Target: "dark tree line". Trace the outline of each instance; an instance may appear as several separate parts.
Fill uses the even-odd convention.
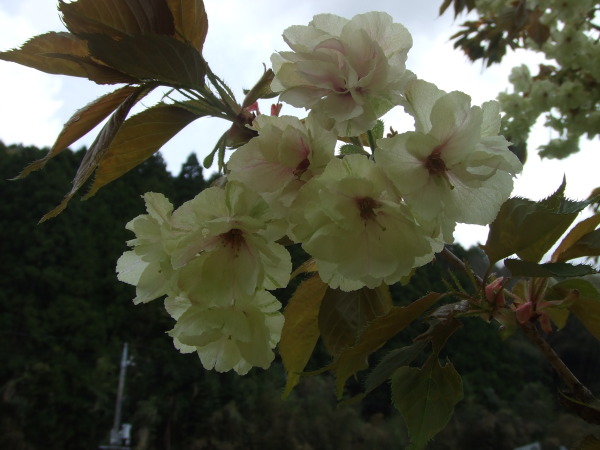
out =
[[[7,181],[44,152],[32,147],[0,145],[0,358],[0,449],[93,449],[106,442],[112,424],[120,354],[123,343],[128,341],[135,365],[128,369],[123,419],[132,423],[135,449],[340,449],[402,448],[408,442],[401,418],[390,407],[385,385],[358,404],[337,406],[329,378],[307,377],[286,401],[279,400],[285,377],[278,361],[270,371],[253,371],[246,377],[204,371],[197,356],[178,354],[165,332],[173,326],[160,301],[134,307],[134,288],[117,281],[114,267],[131,236],[123,225],[145,210],[140,196],[146,191],[163,192],[176,206],[189,199],[209,184],[195,155],[191,154],[177,177],[169,173],[161,156],[152,157],[126,176],[101,190],[93,199],[85,202],[72,201],[66,212],[38,226],[37,221],[60,201],[84,152],[66,151],[39,173],[20,181]],[[433,449],[472,448],[509,449],[533,440],[543,440],[549,449],[576,441],[588,427],[572,417],[557,412],[552,375],[536,352],[517,336],[506,346],[492,327],[475,318],[453,337],[447,349],[465,381],[465,398],[448,428],[429,446]],[[590,340],[581,351],[585,332],[571,326],[563,332],[572,334],[574,345],[562,349],[586,383],[599,385],[593,374],[600,373],[597,344]],[[408,302],[435,288],[434,281],[444,277],[448,269],[439,261],[418,270],[412,284],[393,288],[396,303]],[[361,393],[363,387],[360,379],[349,385],[349,395]],[[406,342],[424,330],[414,329],[396,339]],[[313,364],[317,368],[329,362],[324,350]],[[477,258],[477,252],[454,248],[458,255]],[[277,293],[284,304],[291,291],[290,287]]]

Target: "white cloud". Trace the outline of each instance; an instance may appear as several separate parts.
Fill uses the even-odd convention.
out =
[[[62,104],[59,94],[61,83],[59,79],[50,77],[44,74],[16,64],[5,62],[0,62],[0,92],[3,106],[0,110],[0,139],[7,144],[20,143],[42,147],[51,145],[62,126],[61,120],[56,114]],[[0,48],[7,49],[18,46],[30,37],[39,32],[28,18],[20,15],[12,16],[0,9],[0,28],[3,32],[0,36]]]

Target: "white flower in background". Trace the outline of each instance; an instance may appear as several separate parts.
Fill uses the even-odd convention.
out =
[[[161,194],[148,192],[143,196],[148,214],[140,215],[129,222],[125,227],[136,234],[136,238],[127,242],[134,249],[126,252],[117,261],[117,277],[120,281],[136,286],[136,296],[134,303],[144,303],[172,292],[175,276],[170,262],[171,258],[170,254],[175,244],[175,237],[172,232],[170,223],[173,206],[165,196]]]
[[[282,214],[286,213],[287,209],[295,198],[299,189],[315,175],[321,173],[329,161],[334,157],[336,137],[308,118],[304,124],[297,117],[285,116],[279,117],[259,115],[252,124],[259,134],[234,152],[227,163],[228,179],[232,181],[239,181],[252,190],[260,193],[272,209]]]
[[[210,307],[206,306],[210,301],[193,302],[180,314],[182,304],[172,306],[177,312],[177,322],[173,330],[169,333],[174,339],[176,345],[183,345],[183,351],[188,351],[193,348],[198,354],[204,367],[209,370],[214,369],[219,372],[225,372],[233,369],[240,375],[246,374],[252,367],[268,368],[274,358],[273,349],[279,341],[284,321],[283,315],[279,311],[282,305],[267,291],[257,291],[253,296],[238,300],[230,307]]]
[[[292,236],[316,260],[321,278],[331,286],[345,290],[353,290],[364,286],[375,288],[383,282],[391,285],[410,273],[412,269],[430,261],[436,251],[442,250],[442,243],[425,234],[415,221],[410,211],[377,165],[364,155],[349,155],[344,158],[332,160],[321,175],[308,182],[300,192],[290,211],[290,221],[292,225]]]
[[[229,182],[224,190],[216,187],[207,188],[193,199],[185,203],[173,213],[172,222],[174,231],[181,235],[172,254],[172,266],[179,269],[178,285],[193,302],[195,293],[201,292],[204,298],[210,298],[213,303],[222,305],[241,297],[253,295],[257,289],[273,289],[286,286],[291,272],[291,258],[286,249],[274,241],[282,236],[283,231],[273,224],[267,205],[258,194],[245,188],[238,183]]]
[[[376,120],[397,104],[406,83],[413,75],[404,68],[408,51],[412,45],[412,37],[403,25],[395,23],[389,14],[381,12],[372,12],[354,16],[351,20],[330,14],[316,15],[308,26],[292,26],[284,31],[283,38],[292,50],[274,54],[271,59],[276,76],[271,87],[276,92],[282,92],[280,99],[294,106],[310,109],[323,123],[331,122],[332,131],[342,136],[356,136],[372,128]]]
[[[470,104],[471,98],[462,92],[445,93],[430,83],[420,80],[410,82],[406,94],[407,102],[405,108],[415,119],[415,131],[380,140],[374,157],[383,168],[415,215],[424,223],[430,222],[442,227],[444,237],[448,242],[455,223],[489,224],[493,221],[501,205],[509,196],[513,187],[513,176],[523,168],[518,159],[508,148],[509,144],[504,137],[498,135],[500,127],[499,105],[495,102],[486,102],[481,108]]]

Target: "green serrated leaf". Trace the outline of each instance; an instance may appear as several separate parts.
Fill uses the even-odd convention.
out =
[[[365,384],[366,393],[370,392],[391,378],[392,374],[400,367],[409,365],[428,345],[427,340],[420,340],[408,346],[393,350],[386,354],[376,367],[370,373],[366,379]]]
[[[417,450],[423,449],[431,438],[445,427],[452,416],[455,406],[463,397],[462,379],[449,361],[443,368],[436,357],[432,355],[421,369],[410,367],[402,367],[396,371],[392,377],[392,399],[395,406],[401,413],[407,425],[411,441],[410,449]]]
[[[283,397],[287,396],[299,381],[300,375],[304,370],[319,337],[318,317],[322,299],[328,287],[318,276],[314,275],[300,284],[284,310],[285,321],[279,345],[279,350],[287,375],[287,382],[284,390]]]
[[[550,249],[567,229],[580,211],[590,204],[590,200],[576,202],[564,198],[564,181],[557,191],[547,199],[537,202],[521,198],[512,198],[506,201],[502,206],[497,217],[491,225],[487,241],[483,247],[492,264],[503,258],[516,254],[525,261],[538,262]]]
[[[323,299],[319,315],[319,329],[324,344],[328,352],[334,356],[338,354],[345,348],[355,345],[362,331],[370,321],[388,312],[392,305],[392,301],[388,286],[384,284],[375,289],[364,288],[348,292],[337,289],[328,289]]]
[[[341,146],[339,150],[341,155],[359,154],[364,155],[368,155],[368,154],[364,149],[362,146],[360,146],[352,144],[345,144]]]
[[[539,264],[527,261],[523,261],[515,259],[506,259],[504,263],[507,269],[511,272],[512,276],[547,278],[550,277],[579,277],[598,273],[593,267],[586,265],[574,265],[567,263],[551,263]]]
[[[376,125],[373,127],[372,132],[373,137],[376,141],[382,139],[384,135],[384,128],[385,128],[383,120],[377,120]]]
[[[338,398],[342,397],[344,386],[347,379],[358,371],[368,367],[368,357],[383,345],[391,338],[403,330],[444,296],[438,293],[431,293],[404,307],[393,307],[383,316],[378,317],[371,321],[360,336],[359,341],[356,345],[343,350],[333,363],[329,365],[324,369],[334,371],[336,376],[336,389]]]

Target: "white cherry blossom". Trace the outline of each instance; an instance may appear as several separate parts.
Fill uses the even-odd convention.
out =
[[[406,202],[423,223],[436,223],[444,230],[445,239],[449,240],[448,231],[458,222],[477,224],[488,224],[493,221],[501,205],[510,195],[513,185],[513,178],[522,168],[518,158],[508,149],[509,143],[504,137],[498,135],[500,124],[499,108],[496,102],[485,103],[482,107],[472,106],[470,97],[460,92],[445,93],[430,83],[416,79],[408,85],[405,108],[415,119],[415,131],[380,140],[375,156]]]
[[[171,217],[173,206],[164,195],[150,192],[143,195],[148,213],[132,219],[125,227],[136,234],[136,238],[127,242],[133,249],[124,253],[117,262],[117,278],[121,281],[136,286],[136,296],[133,303],[144,303],[172,292],[175,275],[170,262],[171,254],[176,238],[171,229]]]
[[[302,247],[315,258],[321,278],[333,287],[339,287],[344,290],[353,290],[364,286],[375,288],[383,282],[391,285],[410,273],[412,269],[430,261],[435,251],[441,250],[442,244],[433,237],[426,235],[413,218],[412,214],[378,166],[364,155],[349,155],[344,158],[332,160],[321,176],[313,179],[301,190],[290,212],[290,220],[292,224],[292,238],[302,243]]]
[[[260,115],[254,120],[253,127],[259,134],[232,154],[227,164],[229,180],[241,182],[249,188],[261,194],[272,209],[282,215],[287,214],[287,209],[295,198],[299,189],[314,176],[322,172],[327,164],[334,156],[336,137],[308,118],[304,123],[295,117],[287,116],[280,117]]]
[[[294,106],[307,108],[339,136],[354,136],[371,129],[376,120],[397,104],[405,84],[413,75],[404,68],[407,54],[412,45],[412,38],[404,26],[393,22],[391,16],[382,12],[370,12],[354,16],[351,20],[330,14],[316,15],[308,26],[293,26],[284,31],[283,38],[292,50],[274,54],[271,59],[276,76],[272,84],[273,91],[282,92],[280,99]]]
[[[184,352],[188,352],[193,348],[198,354],[204,367],[221,372],[233,370],[242,375],[247,373],[252,367],[268,368],[274,358],[273,349],[279,341],[284,320],[280,312],[281,304],[267,291],[257,291],[253,296],[235,303],[228,307],[206,307],[207,302],[190,302],[190,306],[178,316],[177,322],[170,334],[174,339],[176,346],[181,345]]]

